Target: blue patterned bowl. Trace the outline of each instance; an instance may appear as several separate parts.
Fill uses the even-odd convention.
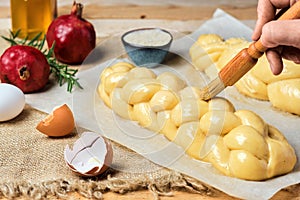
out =
[[[143,28],[131,30],[123,34],[121,38],[122,42],[127,53],[131,60],[138,66],[148,67],[150,68],[155,67],[159,64],[163,62],[165,58],[168,53],[170,47],[173,40],[171,33],[165,30],[158,28]]]

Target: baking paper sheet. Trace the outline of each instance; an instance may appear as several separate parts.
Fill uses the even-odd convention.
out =
[[[235,197],[246,199],[268,199],[273,196],[276,192],[283,188],[300,182],[300,170],[298,162],[293,172],[283,176],[278,177],[265,181],[258,182],[254,181],[247,181],[222,175],[209,164],[195,160],[184,154],[183,149],[168,141],[165,137],[142,128],[133,122],[119,118],[108,108],[103,103],[99,98],[96,91],[99,83],[99,77],[103,69],[108,66],[117,61],[114,56],[120,56],[125,55],[118,37],[100,45],[101,49],[94,55],[101,55],[101,59],[88,60],[83,66],[78,75],[81,83],[84,88],[83,90],[76,89],[72,94],[67,93],[65,87],[51,86],[45,93],[25,95],[27,103],[38,109],[42,110],[46,112],[51,112],[52,108],[63,103],[69,104],[72,108],[75,115],[76,123],[77,127],[83,127],[102,134],[108,138],[117,142],[133,150],[159,165],[175,170],[193,177],[222,191]],[[242,37],[250,40],[252,30],[241,23],[221,10],[217,10],[212,19],[207,21],[196,31],[190,35],[174,41],[171,50],[174,54],[180,55],[181,59],[177,59],[170,57],[167,65],[152,69],[157,73],[164,71],[172,71],[190,83],[199,86],[207,81],[205,77],[199,73],[195,73],[189,65],[188,50],[198,36],[204,33],[217,33],[225,38],[234,37]],[[260,115],[266,122],[273,125],[283,132],[289,142],[294,148],[299,158],[300,152],[300,117],[279,111],[272,107],[269,102],[260,101],[245,97],[237,92],[234,87],[230,87],[220,94],[230,100],[234,105],[236,109],[248,109],[253,111]],[[105,49],[109,49],[113,54],[105,51]]]

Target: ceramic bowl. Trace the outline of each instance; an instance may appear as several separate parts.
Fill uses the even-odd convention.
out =
[[[157,28],[143,28],[131,30],[123,34],[121,38],[122,42],[127,53],[129,57],[137,66],[150,67],[154,67],[163,62],[165,58],[168,53],[170,47],[173,40],[171,33],[163,29]]]

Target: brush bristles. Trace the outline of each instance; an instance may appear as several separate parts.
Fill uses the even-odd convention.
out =
[[[204,100],[208,100],[214,97],[224,89],[225,89],[225,87],[222,81],[218,76],[217,78],[210,82],[208,85],[201,89],[200,94],[200,98]]]

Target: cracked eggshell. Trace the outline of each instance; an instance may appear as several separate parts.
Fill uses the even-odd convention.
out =
[[[101,174],[106,171],[112,162],[113,156],[113,152],[112,147],[109,141],[101,136],[100,134],[92,132],[84,132],[80,138],[75,142],[72,149],[67,145],[64,152],[64,157],[65,161],[72,171],[79,174],[83,176],[96,176]]]
[[[69,134],[74,130],[75,126],[75,122],[73,114],[70,108],[65,104],[54,109],[53,112],[50,114],[37,125],[36,129],[48,136],[56,137],[60,137],[65,136]]]

